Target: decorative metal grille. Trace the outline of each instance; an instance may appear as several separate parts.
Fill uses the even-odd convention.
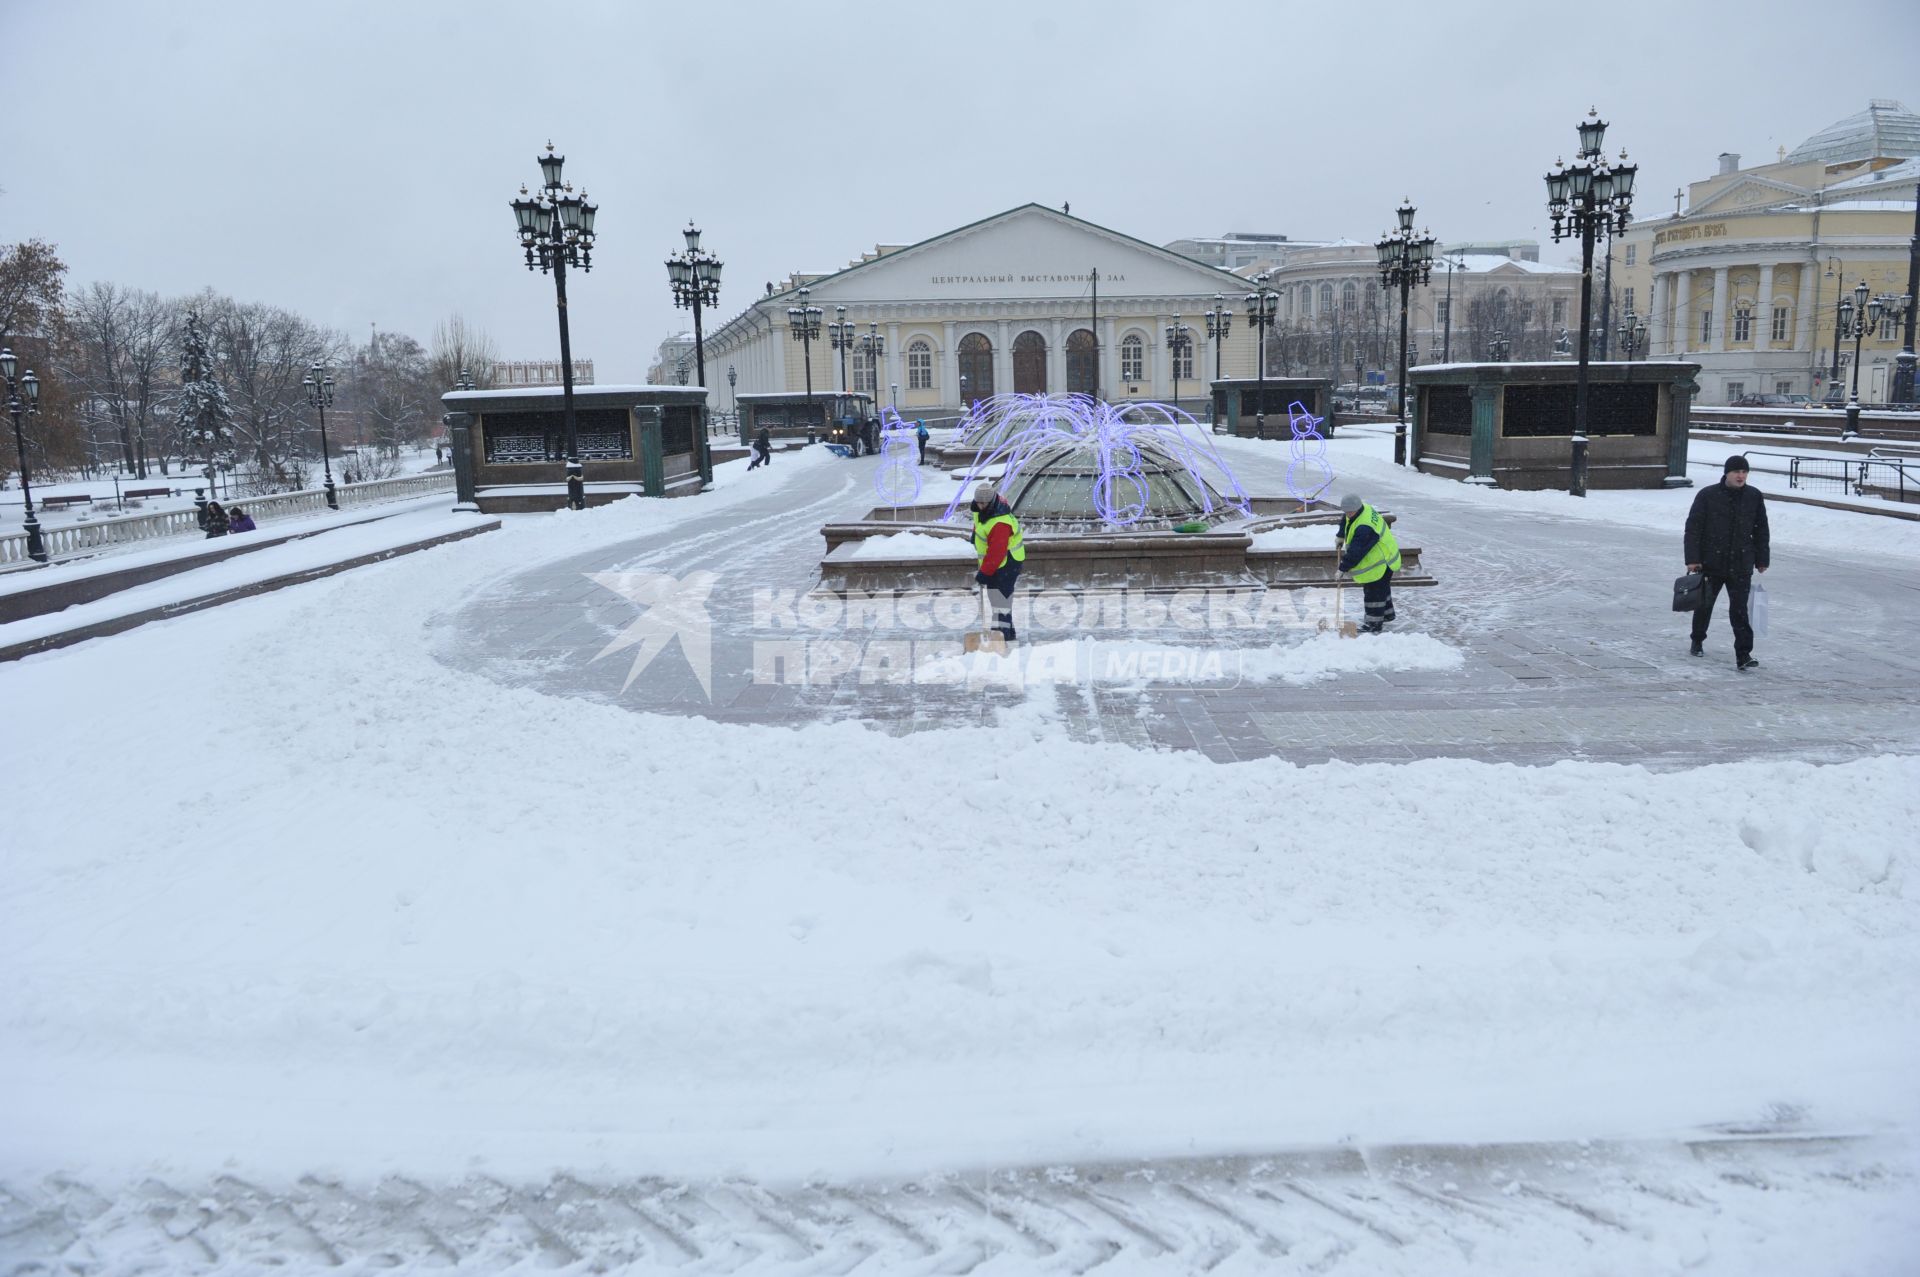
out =
[[[547,440],[541,435],[496,435],[489,431],[486,435],[486,462],[497,464],[505,464],[543,461],[547,459]]]
[[[1429,386],[1424,392],[1426,404],[1425,430],[1432,434],[1470,436],[1472,432],[1472,403],[1469,388],[1465,386]]]
[[[1047,391],[1046,348],[1045,339],[1037,332],[1029,330],[1021,333],[1015,339],[1012,346],[1013,368],[1013,388],[1015,393],[1043,394]]]
[[[1547,385],[1508,385],[1504,393],[1502,432],[1506,437],[1571,436],[1574,425],[1576,388],[1572,383]],[[1654,435],[1657,424],[1658,386],[1651,383],[1606,383],[1589,385],[1588,435]]]
[[[1095,395],[1096,391],[1095,380],[1096,344],[1093,333],[1087,329],[1077,329],[1068,336],[1065,343],[1066,359],[1066,391],[1071,394]]]
[[[564,448],[565,420],[562,409],[530,411],[501,411],[482,414],[486,446],[485,461],[491,464],[534,462],[559,459]],[[612,459],[632,457],[628,411],[623,408],[576,409],[576,431],[584,459]],[[620,451],[597,456],[587,451],[589,439],[600,440],[599,447],[611,447],[613,438],[618,437]]]
[[[958,346],[958,372],[963,379],[962,396],[966,402],[992,397],[995,393],[992,344],[983,334],[973,333],[963,337]]]
[[[663,454],[679,454],[694,452],[695,422],[698,410],[692,407],[668,407],[663,412],[661,432]]]
[[[582,460],[623,460],[632,458],[631,435],[630,431],[623,430],[614,432],[582,432],[578,434],[579,453]]]

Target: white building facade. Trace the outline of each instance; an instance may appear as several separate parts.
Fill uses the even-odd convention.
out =
[[[708,333],[705,343],[709,381],[719,381],[730,364],[738,372],[738,393],[842,389],[841,357],[826,341],[826,324],[843,320],[883,339],[884,355],[874,368],[858,348],[846,354],[844,386],[911,416],[938,415],[998,392],[1089,393],[1111,400],[1174,400],[1176,389],[1191,411],[1200,411],[1217,362],[1224,376],[1254,376],[1254,345],[1244,323],[1243,278],[1056,210],[1031,203],[906,247],[884,247],[837,273],[795,277]],[[805,346],[791,335],[788,309],[804,304],[821,308],[822,337]],[[1225,343],[1209,342],[1203,314],[1217,299],[1237,312]],[[1191,339],[1169,349],[1165,331],[1177,322]]]

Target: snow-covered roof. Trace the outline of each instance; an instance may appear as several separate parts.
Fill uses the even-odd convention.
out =
[[[511,399],[545,397],[561,398],[565,392],[564,386],[521,386],[478,390],[449,392],[443,399]],[[704,388],[696,386],[649,384],[575,385],[574,396],[602,398],[609,395],[637,393],[655,395],[662,391],[682,391],[697,394],[705,394]]]
[[[1788,154],[1786,163],[1817,161],[1830,165],[1883,157],[1903,157],[1920,156],[1920,116],[1909,111],[1901,102],[1890,99],[1872,99],[1867,109],[1836,122],[1818,132]]]
[[[1523,273],[1553,275],[1579,274],[1578,267],[1511,258],[1500,254],[1455,253],[1435,256],[1434,267],[1444,271],[1446,261],[1453,260],[1456,271],[1487,272],[1511,266]]]
[[[1909,158],[1900,163],[1885,167],[1874,172],[1859,175],[1826,188],[1824,193],[1829,195],[1848,193],[1856,191],[1885,189],[1890,186],[1909,185],[1920,181],[1920,158]],[[1888,191],[1889,196],[1894,198],[1894,192]]]

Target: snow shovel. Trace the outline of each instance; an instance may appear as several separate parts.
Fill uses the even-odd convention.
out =
[[[979,631],[968,631],[963,637],[963,650],[968,653],[983,651],[1005,656],[1008,650],[1005,635],[994,628],[990,608],[988,587],[982,585],[980,592],[982,627]]]
[[[1358,638],[1358,628],[1355,622],[1347,620],[1344,615],[1344,580],[1336,567],[1336,616],[1331,626],[1326,618],[1321,618],[1318,628],[1322,633],[1332,629],[1343,638]]]

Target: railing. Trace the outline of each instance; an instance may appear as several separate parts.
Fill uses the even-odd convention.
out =
[[[95,523],[89,522],[42,530],[42,538],[50,559],[111,545],[160,539],[200,532],[197,507]],[[452,471],[436,471],[418,475],[337,486],[337,497],[343,509],[409,499],[455,488]],[[326,511],[326,494],[321,488],[247,499],[240,505],[258,522]],[[22,532],[0,536],[0,565],[27,561],[26,534]]]
[[[1859,495],[1885,495],[1904,504],[1908,499],[1908,467],[1916,466],[1916,493],[1920,495],[1920,460],[1912,456],[1891,454],[1880,448],[1870,449],[1868,457],[1858,462],[1858,474],[1855,490]]]

